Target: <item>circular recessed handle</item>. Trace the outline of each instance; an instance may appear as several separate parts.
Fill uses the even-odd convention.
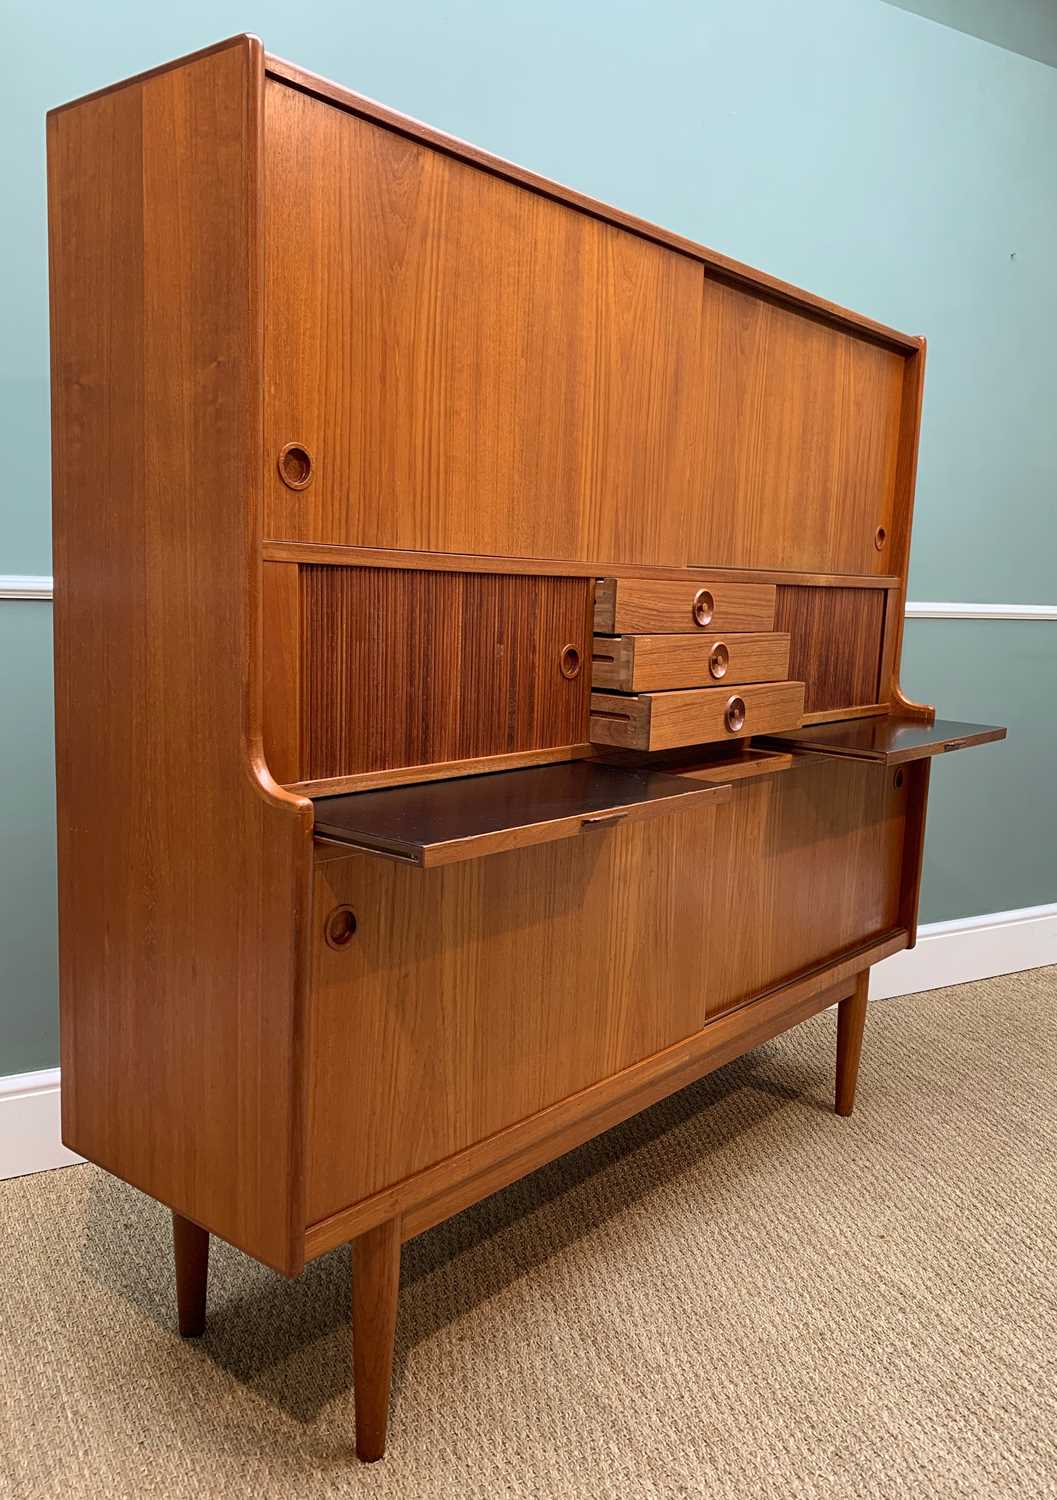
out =
[[[729,664],[729,650],[724,642],[716,642],[711,651],[709,659],[709,671],[711,676],[716,679],[721,679],[726,675]]]
[[[281,479],[286,486],[294,490],[301,490],[307,487],[313,476],[313,462],[311,454],[302,444],[288,443],[282,449],[278,458],[278,468]]]
[[[879,551],[883,550],[887,539],[887,534],[884,527],[878,527],[875,533],[874,542],[875,548]]]
[[[580,652],[574,644],[565,644],[561,650],[559,664],[562,675],[568,679],[574,679],[579,675],[581,668],[581,657]]]
[[[699,589],[694,597],[692,611],[694,621],[700,627],[706,627],[711,623],[715,607],[713,595],[706,589]]]
[[[745,726],[746,716],[746,709],[744,699],[739,696],[732,696],[727,703],[725,713],[725,720],[727,728],[731,733],[740,733]]]
[[[351,940],[357,931],[357,921],[352,908],[346,905],[339,905],[331,910],[326,919],[324,930],[325,939],[329,947],[337,951],[342,950]]]

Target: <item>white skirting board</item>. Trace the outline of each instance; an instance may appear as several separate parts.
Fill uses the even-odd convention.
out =
[[[884,999],[1029,969],[1057,964],[1057,902],[1045,905],[921,925],[915,948],[894,954],[871,970],[870,999]]]
[[[60,1071],[56,1068],[37,1072],[0,1077],[0,1180],[78,1163],[82,1159],[62,1146],[60,1132]]]
[[[1047,905],[921,926],[916,949],[896,954],[872,969],[870,998],[883,999],[1057,963],[1057,903]],[[60,1138],[59,1069],[0,1078],[0,1179],[76,1164],[81,1159],[62,1146]]]

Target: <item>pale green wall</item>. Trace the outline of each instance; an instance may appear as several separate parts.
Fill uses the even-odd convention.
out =
[[[1057,71],[877,0],[569,0],[349,3],[185,3],[169,8],[105,0],[79,7],[43,0],[6,17],[0,160],[5,185],[4,274],[0,287],[0,388],[5,460],[0,500],[0,573],[48,573],[47,318],[42,115],[49,106],[240,29],[257,31],[270,49],[511,158],[931,340],[911,587],[916,599],[1045,602],[1055,599],[1057,406],[1057,171]],[[924,920],[1057,900],[1057,810],[1049,788],[1057,627],[919,623],[908,626],[907,684],[949,712],[1010,720],[1016,734],[1005,749],[967,753],[936,766]],[[6,665],[0,757],[0,1074],[55,1062],[49,698],[45,604],[0,605],[0,653]]]
[[[946,25],[1057,67],[1057,0],[888,0],[893,4]]]

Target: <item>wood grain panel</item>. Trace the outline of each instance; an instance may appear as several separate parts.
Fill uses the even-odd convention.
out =
[[[706,414],[699,487],[690,525],[689,559],[700,564],[801,569],[876,575],[890,573],[896,476],[906,359],[872,342],[848,337],[837,330],[707,277],[704,282],[700,401]],[[884,546],[874,545],[880,527],[884,532]]]
[[[880,662],[885,614],[886,593],[877,589],[823,588],[779,585],[776,608],[776,628],[790,633],[790,675],[805,682],[805,713],[878,703]]]
[[[403,136],[427,143],[450,156],[477,165],[485,171],[576,208],[694,258],[731,284],[743,286],[781,304],[796,307],[806,314],[873,339],[889,347],[914,355],[923,344],[922,338],[900,332],[862,314],[843,307],[671,231],[506,160],[280,58],[270,54],[266,58],[267,74],[365,119],[376,121]]]
[[[789,677],[789,638],[788,634],[752,632],[719,635],[700,630],[696,635],[665,634],[653,635],[595,636],[592,658],[592,686],[597,689],[628,692],[714,686],[720,678],[724,685],[785,679]]]
[[[474,553],[669,562],[683,560],[695,434],[701,425],[697,395],[701,267],[694,261],[275,82],[267,85],[267,447],[272,459],[266,492],[266,531],[271,538]],[[306,444],[317,462],[309,488],[295,493],[283,487],[274,458],[291,441]]]
[[[591,582],[587,579],[420,572],[413,570],[308,567],[302,569],[302,779],[309,780],[579,744],[586,740],[590,681]],[[561,673],[561,652],[568,643],[579,652],[580,672],[571,679]]]
[[[680,578],[602,577],[595,588],[595,630],[601,633],[684,632],[688,630],[767,631],[773,627],[776,586],[750,581],[721,579],[701,574]],[[703,612],[709,617],[699,626],[694,606],[704,593]]]
[[[637,1062],[699,1030],[705,1020],[790,976],[895,926],[906,792],[875,766],[804,761],[784,773],[736,784],[728,804],[425,872],[358,854],[317,864],[311,1157],[308,1216],[318,1220]],[[354,906],[358,925],[353,941],[336,953],[321,938],[326,912],[342,902]]]
[[[48,118],[51,281],[60,981],[64,1140],[74,1149],[269,1264],[293,1273],[303,1258],[301,1025],[312,808],[274,787],[261,758],[257,498],[262,447],[258,179],[262,58],[259,42],[240,42]]]
[[[813,970],[743,1006],[730,1011],[682,1041],[429,1168],[308,1227],[305,1254],[311,1258],[326,1253],[371,1225],[400,1214],[402,1236],[413,1237],[574,1147],[830,1006],[853,992],[858,975],[907,946],[907,932],[900,929],[849,951],[824,971]]]
[[[783,682],[633,694],[611,694],[594,691],[591,696],[590,736],[593,743],[643,751],[661,751],[671,748],[770,734],[800,726],[803,709],[803,683],[787,681]],[[732,727],[727,715],[733,699],[741,705],[742,715]]]

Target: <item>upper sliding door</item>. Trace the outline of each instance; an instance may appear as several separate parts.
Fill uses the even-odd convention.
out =
[[[907,527],[896,497],[915,442],[913,353],[740,283],[721,279],[692,254],[665,246],[421,141],[269,78],[265,106],[266,407],[265,536],[271,539],[549,558],[592,564],[720,565],[876,576],[900,572]],[[285,485],[276,460],[288,443],[308,449],[314,472],[305,488]]]
[[[266,88],[266,536],[277,539],[563,559],[682,563],[699,407],[696,400],[701,270],[693,261],[270,79]],[[291,491],[280,479],[275,456],[290,441],[307,446],[316,470],[308,488]]]

